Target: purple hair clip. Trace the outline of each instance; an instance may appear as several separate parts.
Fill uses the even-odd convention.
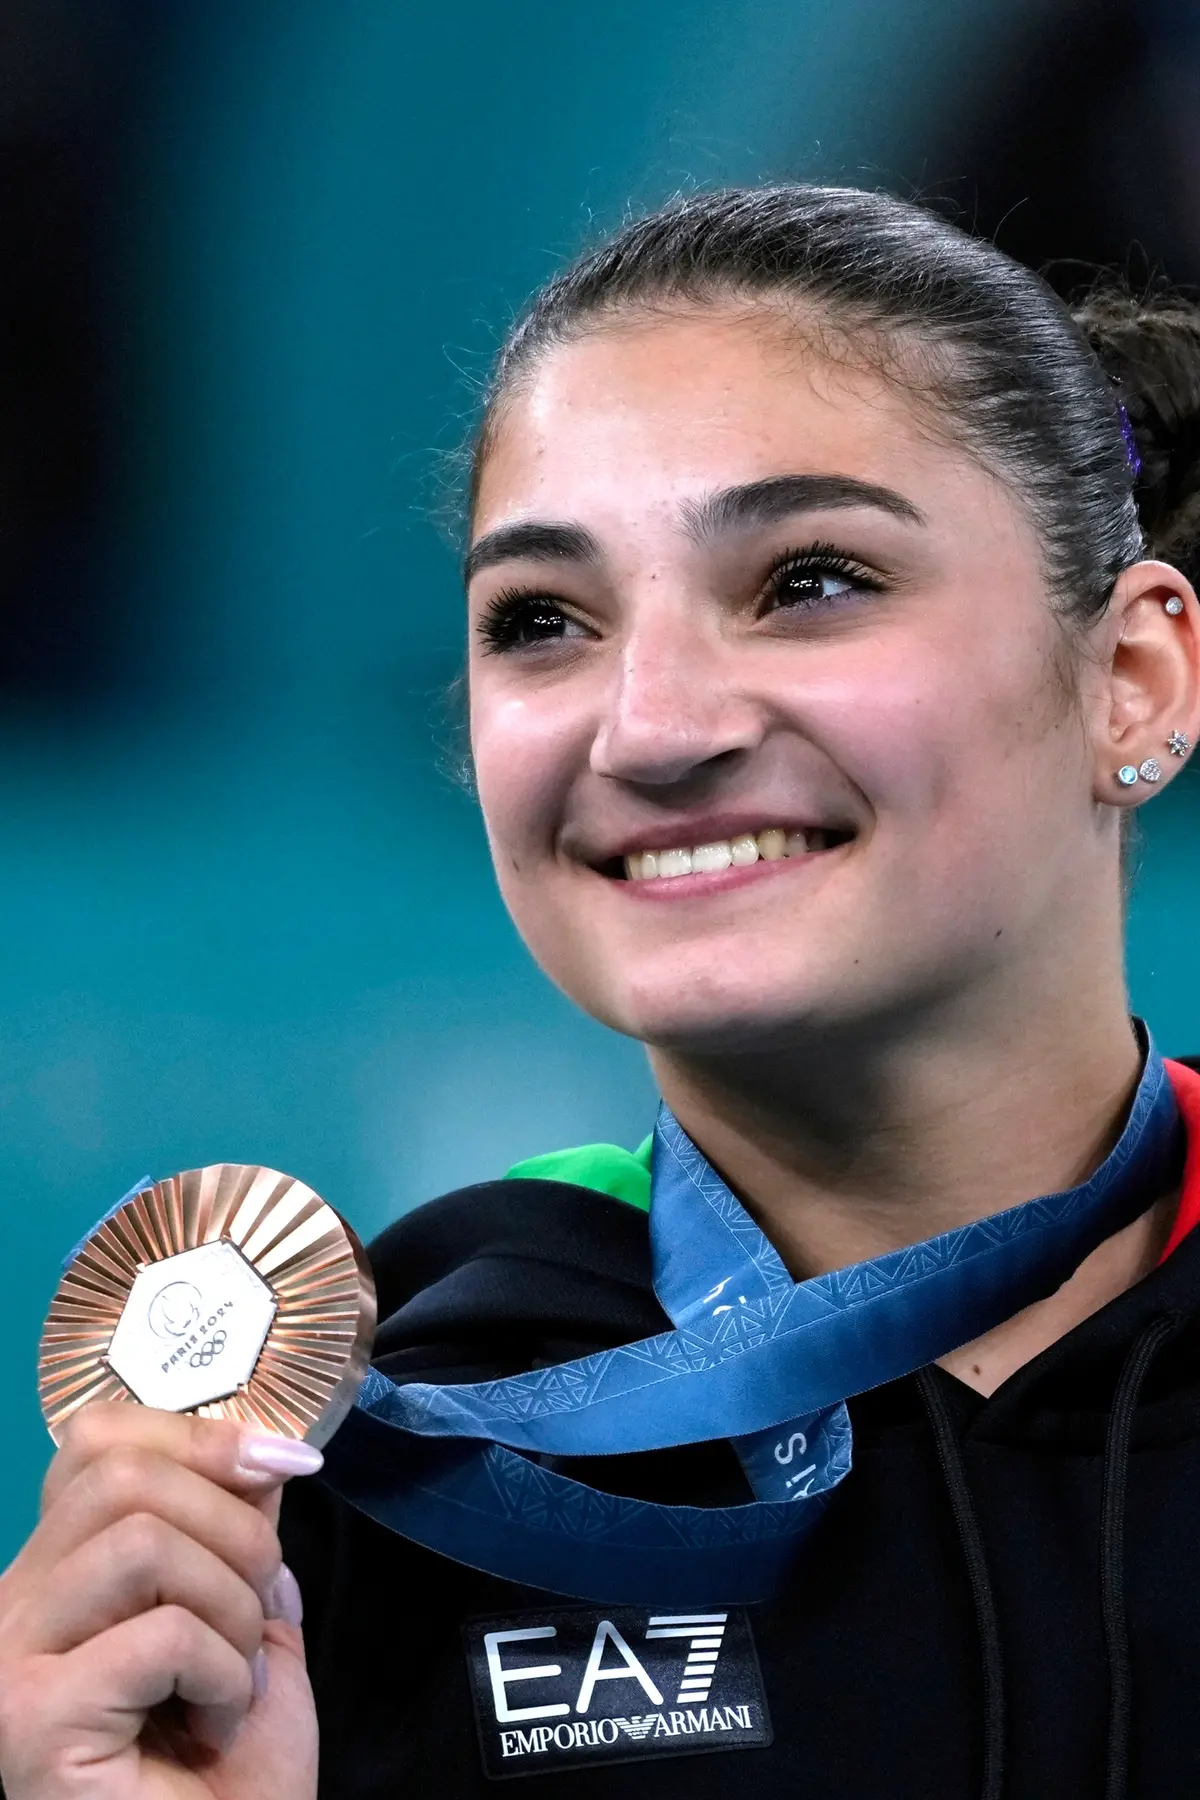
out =
[[[1132,425],[1124,403],[1118,402],[1118,409],[1122,436],[1126,451],[1128,465],[1135,482],[1140,475],[1142,463],[1137,447]]]

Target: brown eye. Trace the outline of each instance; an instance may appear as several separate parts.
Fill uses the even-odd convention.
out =
[[[777,580],[773,595],[774,604],[778,606],[795,605],[809,605],[839,598],[853,591],[855,584],[846,576],[819,572],[809,569],[793,569],[781,573]]]
[[[543,645],[586,635],[584,628],[551,597],[537,594],[508,592],[497,595],[481,615],[477,629],[485,649],[491,654]]]
[[[762,613],[787,610],[816,612],[833,608],[862,594],[880,591],[884,584],[880,579],[831,546],[816,544],[803,551],[789,551],[779,558],[766,579],[760,604]]]

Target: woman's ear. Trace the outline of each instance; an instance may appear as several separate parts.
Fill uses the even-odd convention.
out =
[[[1142,561],[1126,569],[1119,577],[1108,608],[1103,703],[1097,715],[1095,799],[1103,803],[1133,807],[1182,768],[1200,733],[1200,603],[1192,586],[1178,570],[1160,561]]]

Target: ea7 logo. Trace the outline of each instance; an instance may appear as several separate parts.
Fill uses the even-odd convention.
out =
[[[676,1704],[707,1699],[714,1677],[728,1615],[724,1613],[705,1614],[651,1617],[646,1633],[647,1640],[684,1638],[688,1640],[688,1652]]]
[[[516,1620],[480,1620],[466,1627],[468,1659],[486,1773],[508,1776],[555,1764],[634,1759],[689,1750],[762,1746],[772,1740],[748,1621],[743,1612],[652,1613],[632,1608],[596,1610],[573,1608]]]
[[[688,1639],[688,1652],[675,1704],[707,1698],[715,1672],[728,1614],[651,1616],[644,1634],[648,1640]],[[554,1679],[564,1673],[560,1664],[505,1669],[501,1656],[502,1646],[557,1637],[557,1627],[545,1625],[520,1629],[486,1632],[483,1638],[497,1721],[505,1723],[565,1716],[573,1709],[565,1701],[537,1706],[512,1707],[506,1690],[511,1682]],[[602,1617],[598,1621],[573,1710],[578,1715],[589,1712],[597,1682],[635,1680],[655,1706],[663,1705],[665,1698],[612,1619]],[[618,1660],[605,1660],[609,1645]]]

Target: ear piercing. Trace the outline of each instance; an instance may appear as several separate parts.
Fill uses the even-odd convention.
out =
[[[1156,758],[1150,756],[1139,765],[1125,764],[1116,771],[1116,779],[1121,786],[1132,787],[1140,779],[1152,784],[1157,783],[1162,777],[1162,766]],[[1167,741],[1167,749],[1172,756],[1184,758],[1192,748],[1190,737],[1178,729],[1173,729]],[[1184,612],[1184,601],[1179,595],[1170,595],[1165,602],[1165,611],[1175,618]]]
[[[1162,778],[1162,767],[1155,758],[1146,758],[1139,767],[1131,764],[1124,765],[1117,770],[1116,779],[1122,786],[1131,787],[1141,779],[1151,784],[1156,783]]]
[[[1116,771],[1116,779],[1122,786],[1131,787],[1141,780],[1151,784],[1157,783],[1162,777],[1163,772],[1161,764],[1155,757],[1148,757],[1139,765],[1125,764]],[[1166,745],[1171,755],[1183,757],[1191,750],[1191,741],[1185,733],[1177,729],[1172,731]]]

